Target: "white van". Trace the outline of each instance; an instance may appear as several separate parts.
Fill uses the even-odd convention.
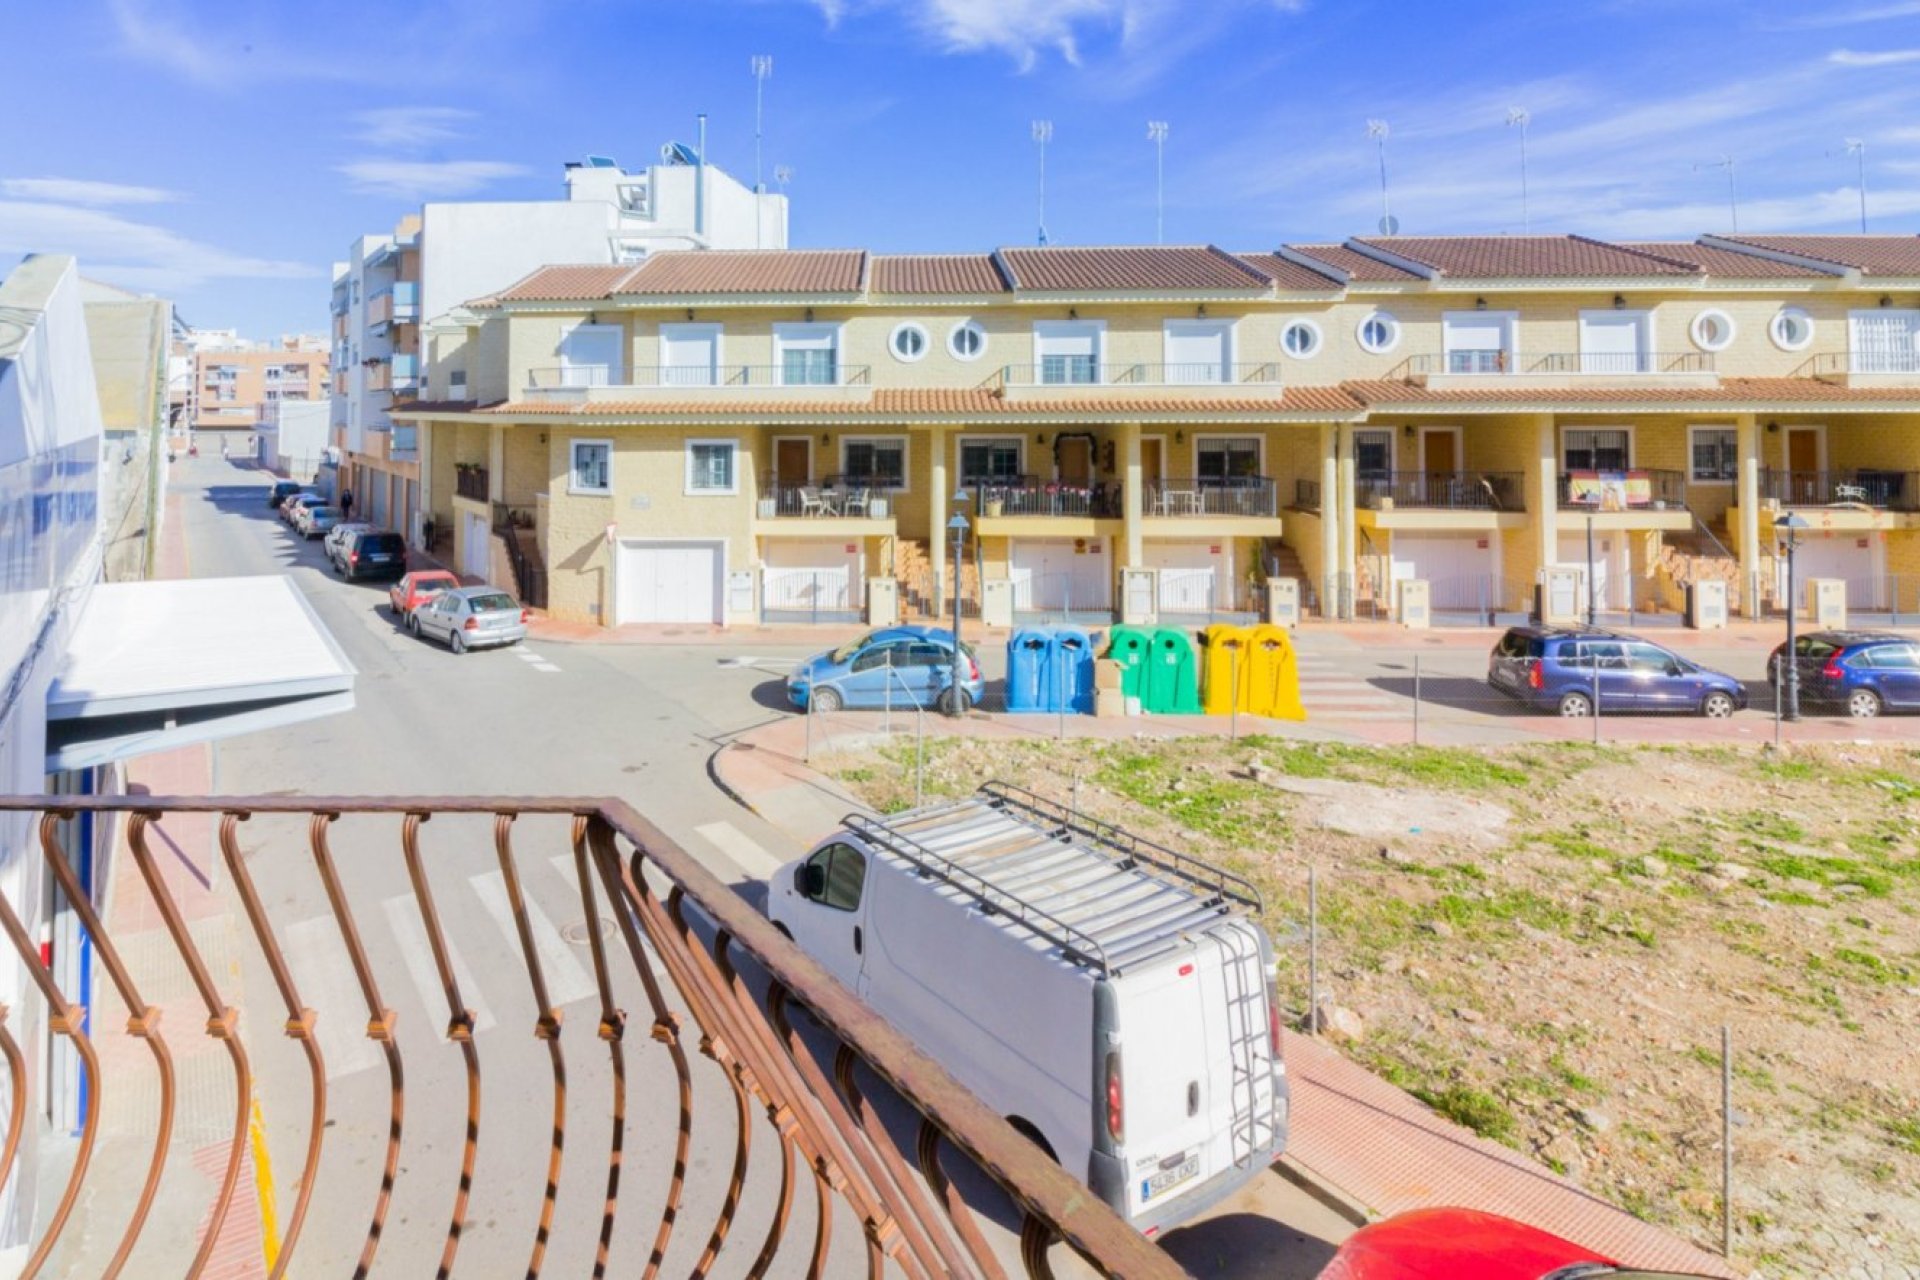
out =
[[[1189,1218],[1246,1183],[1282,1153],[1287,1133],[1288,1097],[1271,988],[1272,944],[1250,914],[1259,910],[1259,895],[1245,879],[1065,809],[1020,788],[995,782],[968,798],[878,819],[854,815],[806,857],[781,870],[769,885],[769,916],[799,945],[983,1100],[1055,1156],[1125,1218],[1148,1235]]]

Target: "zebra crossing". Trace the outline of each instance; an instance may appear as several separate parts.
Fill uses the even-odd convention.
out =
[[[435,881],[432,894],[449,963],[478,1036],[503,1024],[524,1029],[532,1007],[519,934],[503,872],[496,867],[456,880]],[[329,1082],[384,1066],[384,1053],[365,1033],[366,1001],[338,923],[330,913],[290,924],[284,931],[284,950],[303,1004],[322,1012],[315,1025]],[[611,931],[610,921],[583,922],[573,853],[517,862],[527,925],[551,1003],[559,1008],[596,999],[598,990],[583,927]],[[356,909],[353,920],[370,958],[382,1001],[410,1021],[443,1028],[449,1010],[418,898],[409,892],[381,899],[378,911]],[[750,877],[765,878],[781,861],[729,822],[712,822],[695,828],[696,834]],[[652,945],[641,942],[657,974],[664,973]],[[595,890],[602,917],[611,914],[596,877]],[[624,946],[610,936],[608,942],[617,956]],[[669,984],[668,1001],[679,1003]]]
[[[1326,656],[1296,650],[1302,701],[1310,718],[1321,715],[1350,720],[1399,720],[1410,716],[1409,700],[1380,688],[1369,680],[1348,671]]]
[[[510,651],[518,658],[525,662],[534,670],[544,673],[559,673],[562,669],[552,662],[544,655],[529,648],[523,642],[512,647]]]

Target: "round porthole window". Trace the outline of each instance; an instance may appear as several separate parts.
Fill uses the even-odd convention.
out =
[[[969,320],[956,324],[950,332],[948,340],[949,351],[957,360],[972,361],[979,358],[986,350],[987,338],[985,331],[977,322]]]
[[[1288,322],[1281,332],[1281,345],[1288,354],[1298,359],[1307,359],[1315,356],[1321,347],[1322,337],[1319,327],[1311,321],[1302,319]]]
[[[911,363],[919,360],[926,354],[929,344],[929,337],[925,327],[909,322],[898,325],[892,332],[889,343],[889,348],[896,359]]]
[[[1814,333],[1814,325],[1811,316],[1803,309],[1796,307],[1784,307],[1774,317],[1770,326],[1770,334],[1775,345],[1783,350],[1796,351],[1804,349],[1811,343]]]
[[[1716,352],[1723,350],[1731,343],[1735,334],[1735,326],[1732,319],[1726,312],[1716,309],[1701,311],[1693,320],[1690,329],[1692,341],[1703,351]]]
[[[1401,337],[1401,325],[1395,316],[1383,311],[1376,311],[1360,321],[1356,331],[1359,343],[1366,351],[1376,354],[1383,354],[1395,349]]]

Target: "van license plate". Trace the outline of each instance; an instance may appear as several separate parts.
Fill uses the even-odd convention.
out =
[[[1196,1176],[1199,1168],[1198,1154],[1191,1156],[1175,1167],[1155,1174],[1143,1181],[1142,1202],[1150,1200]]]

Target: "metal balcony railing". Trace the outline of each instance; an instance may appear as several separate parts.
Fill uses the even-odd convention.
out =
[[[1813,471],[1762,469],[1759,480],[1760,497],[1787,506],[1836,506],[1849,505],[1904,512],[1920,510],[1920,473],[1894,470],[1860,469]]]
[[[1396,471],[1358,474],[1355,481],[1356,505],[1363,508],[1391,505],[1398,508],[1465,510],[1520,511],[1524,506],[1523,491],[1524,477],[1522,472],[1438,471]]]
[[[456,464],[456,492],[459,497],[487,503],[490,499],[490,477],[488,468],[473,464]]]
[[[1221,362],[1151,363],[1102,363],[1091,357],[1053,357],[1036,364],[1002,365],[994,379],[999,385],[1016,387],[1083,386],[1177,387],[1184,386],[1259,385],[1278,387],[1282,380],[1279,363],[1236,364]]]
[[[881,518],[890,507],[888,492],[898,484],[875,483],[869,478],[830,476],[820,485],[782,485],[770,477],[763,480],[759,496],[761,518]]]
[[[1686,507],[1686,473],[1676,470],[1634,468],[1626,470],[1571,470],[1558,476],[1558,504],[1565,510],[1625,511],[1642,510],[1680,510]]]
[[[1167,478],[1146,483],[1143,498],[1143,513],[1150,517],[1272,517],[1278,515],[1277,483],[1270,477],[1247,476],[1226,478]]]
[[[375,1272],[382,1255],[418,1268],[437,1251],[439,1274],[707,1274],[725,1248],[740,1256],[728,1272],[1006,1276],[971,1198],[1010,1196],[1027,1269],[1043,1276],[1056,1233],[1104,1274],[1173,1279],[1182,1269],[775,930],[755,909],[633,809],[616,800],[548,798],[0,797],[0,811],[37,817],[37,841],[17,853],[42,859],[92,941],[102,980],[95,1011],[125,1007],[126,1021],[89,1014],[54,976],[16,903],[0,896],[0,925],[29,984],[19,1026],[38,1014],[74,1055],[87,1102],[66,1171],[14,1166],[21,1132],[43,1075],[0,1020],[12,1107],[0,1176],[65,1181],[56,1206],[43,1215],[22,1273],[200,1275],[240,1208],[241,1171],[251,1142],[305,1153],[300,1178],[288,1182],[272,1275]],[[70,863],[63,833],[79,814],[97,831],[118,820],[157,925],[119,945]],[[209,825],[244,918],[231,960],[209,962],[173,882],[174,824]],[[526,978],[511,991],[478,992],[458,958],[474,913],[460,909],[453,869],[493,863],[507,954]],[[206,1109],[218,1116],[214,1185],[198,1233],[148,1228],[165,1167],[200,1146]],[[100,1176],[102,1099],[157,1079],[156,1118],[110,1176]],[[577,953],[543,936],[538,901],[558,876],[583,918]],[[367,1043],[387,1095],[329,1080],[326,1047]],[[219,1044],[227,1062],[213,1099],[172,1065],[201,1036]],[[256,1063],[311,1100],[303,1114],[255,1108]],[[875,1107],[874,1079],[910,1106],[918,1132],[909,1155]],[[180,968],[194,1016],[162,1019],[150,1001]],[[345,867],[404,871],[412,894],[385,900]],[[418,988],[445,1023],[402,1024],[390,997]],[[295,922],[287,882],[292,876],[325,892],[321,916]],[[417,933],[427,945],[417,981],[387,930]],[[627,1163],[672,1152],[671,1177],[622,1177]],[[262,962],[271,981],[240,995],[241,953]],[[985,1175],[952,1180],[942,1160],[958,1149]],[[732,1158],[693,1159],[695,1136],[732,1147]],[[551,1125],[527,1126],[518,1111],[550,1097]],[[299,1053],[241,1029],[256,1022],[282,1032]],[[546,1065],[506,1038],[517,1021]],[[336,959],[295,941],[326,935]],[[496,1029],[475,1016],[482,999],[502,1018]],[[802,1038],[796,1004],[822,1029]],[[604,1174],[562,1176],[582,1159]]]
[[[1920,375],[1920,351],[1893,350],[1874,352],[1828,352],[1815,355],[1805,361],[1799,372],[1821,375],[1868,374]]]
[[[1118,484],[1077,484],[1055,481],[1043,481],[1032,475],[974,484],[976,514],[985,517],[1020,516],[1123,518],[1122,486]]]
[[[1319,511],[1322,505],[1322,482],[1316,479],[1297,478],[1295,482],[1294,506],[1304,510]]]
[[[1638,374],[1710,373],[1715,371],[1715,357],[1712,353],[1697,351],[1679,352],[1641,352],[1607,353],[1594,352],[1548,353],[1534,358],[1526,367],[1526,372],[1547,373],[1632,375]]]
[[[871,368],[867,365],[838,364],[826,367],[800,367],[781,365],[667,366],[641,366],[630,369],[585,365],[533,368],[528,371],[528,388],[543,391],[617,387],[685,389],[689,391],[748,388],[843,387],[871,385]]]

